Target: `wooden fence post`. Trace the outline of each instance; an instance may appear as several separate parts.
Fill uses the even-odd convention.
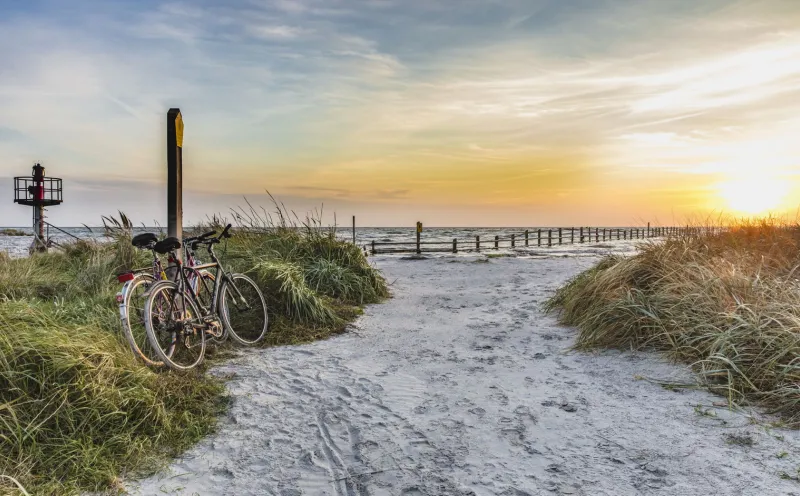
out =
[[[457,253],[457,240],[455,237],[453,240],[453,253]]]
[[[375,244],[375,240],[372,240],[371,245],[371,251],[374,256],[376,253]]]
[[[416,253],[421,255],[420,237],[421,239],[422,224],[421,222],[417,222],[416,235]]]
[[[574,244],[575,238],[575,231],[573,227],[571,227],[570,230],[570,244]]]
[[[497,249],[499,248],[499,235],[495,235],[495,239],[494,248]]]
[[[599,228],[595,228],[595,241],[596,243],[599,242]]]
[[[515,248],[515,234],[512,233],[511,236],[511,247],[514,248]]]
[[[561,245],[562,245],[562,228],[558,228],[558,244]]]
[[[528,247],[529,245],[529,230],[525,230],[525,247]]]
[[[552,247],[552,229],[548,229],[548,247]]]
[[[582,227],[580,227],[580,243],[584,243],[584,228]]]
[[[537,229],[537,246],[540,247],[541,247],[542,241],[542,233],[541,229]]]
[[[355,216],[353,216],[352,219],[352,237],[353,243],[355,246],[356,242],[356,223]]]
[[[480,252],[480,236],[478,235],[476,235],[476,251],[479,252]]]

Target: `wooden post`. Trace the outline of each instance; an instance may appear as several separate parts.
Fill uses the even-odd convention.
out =
[[[375,240],[372,240],[371,245],[371,251],[374,256],[376,253],[375,244]]]
[[[528,247],[529,245],[529,231],[527,230],[525,230],[525,247]]]
[[[548,247],[552,247],[552,229],[548,229]]]
[[[353,216],[352,219],[352,237],[353,243],[355,246],[356,242],[356,223],[355,216]]]
[[[627,240],[627,229],[623,229],[623,239],[626,240]]]
[[[511,236],[511,247],[514,248],[515,248],[515,234],[512,233]]]
[[[167,115],[167,177],[168,227],[167,236],[182,239],[182,226],[183,222],[182,207],[182,150],[184,127],[180,108],[170,108]],[[182,250],[176,251],[180,259]]]
[[[422,224],[421,222],[417,222],[416,235],[416,252],[417,254],[421,254],[421,246],[420,244],[421,240]]]
[[[495,249],[498,249],[499,247],[499,236],[497,235],[495,235],[494,246]]]
[[[540,247],[541,247],[542,241],[542,233],[541,229],[537,229],[537,246]]]
[[[584,243],[584,228],[582,227],[580,227],[580,243]]]
[[[479,252],[480,252],[480,236],[478,235],[476,235],[476,251]]]
[[[457,240],[455,237],[453,240],[453,253],[457,253]]]
[[[599,242],[599,228],[595,228],[595,241],[596,243]]]
[[[562,228],[558,228],[558,244],[561,245],[562,245]]]
[[[651,233],[650,222],[648,222],[647,227],[647,237],[649,238]]]
[[[574,244],[575,238],[575,231],[573,227],[571,227],[570,230],[570,244]]]

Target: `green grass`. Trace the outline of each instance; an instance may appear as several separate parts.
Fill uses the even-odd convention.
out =
[[[114,274],[126,269],[148,265],[148,255],[130,247],[129,222],[123,215],[120,220],[105,218],[114,241],[108,244],[80,243],[67,246],[63,253],[38,254],[24,259],[0,258],[0,494],[43,494],[77,494],[82,491],[118,489],[122,477],[148,473],[215,430],[216,419],[227,407],[222,382],[200,372],[187,375],[156,372],[137,362],[121,337],[115,295],[119,287]],[[245,224],[238,216],[239,225],[228,245],[217,245],[224,264],[254,277],[267,297],[271,321],[264,346],[306,342],[341,332],[347,323],[360,313],[359,305],[376,302],[388,296],[385,282],[357,247],[336,240],[333,232],[316,225],[268,225],[268,217],[261,217],[262,225]],[[213,360],[225,356],[224,350],[211,354]]]
[[[709,389],[726,397],[731,404],[746,403],[757,404],[783,416],[788,425],[800,426],[800,282],[800,228],[796,225],[768,220],[746,223],[720,234],[673,238],[661,243],[646,243],[638,254],[629,258],[608,257],[561,288],[548,303],[548,311],[559,311],[561,322],[579,328],[577,348],[655,349],[666,352],[673,360],[691,364]]]

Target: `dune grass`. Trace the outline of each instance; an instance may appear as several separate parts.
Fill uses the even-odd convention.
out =
[[[578,327],[577,348],[654,349],[664,351],[675,361],[690,363],[710,390],[725,396],[731,404],[757,404],[782,416],[786,425],[800,427],[800,226],[766,219],[765,221],[742,223],[725,232],[646,243],[638,254],[629,258],[608,257],[561,288],[547,304],[547,310],[559,312],[562,323]]]
[[[22,259],[0,258],[0,494],[69,494],[118,488],[123,476],[147,473],[213,431],[218,417],[226,408],[223,383],[201,371],[187,375],[151,370],[135,360],[121,335],[115,294],[119,287],[114,274],[129,268],[147,266],[149,254],[130,247],[130,223],[122,215],[122,221],[109,218],[108,233],[114,241],[105,244],[82,242],[66,246],[63,252],[36,255]],[[271,324],[264,346],[321,339],[339,331],[361,311],[358,305],[379,301],[388,295],[384,279],[368,263],[359,249],[336,239],[334,232],[315,225],[298,225],[282,221],[277,225],[262,217],[260,226],[239,224],[227,246],[217,245],[224,264],[255,277],[268,299]]]

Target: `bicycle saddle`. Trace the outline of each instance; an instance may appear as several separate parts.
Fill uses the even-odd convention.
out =
[[[160,241],[155,244],[154,249],[157,253],[164,254],[168,253],[171,251],[181,247],[180,241],[175,237],[168,237]]]
[[[157,236],[153,233],[142,233],[137,235],[132,238],[132,245],[138,248],[144,248],[151,243],[157,241]]]

